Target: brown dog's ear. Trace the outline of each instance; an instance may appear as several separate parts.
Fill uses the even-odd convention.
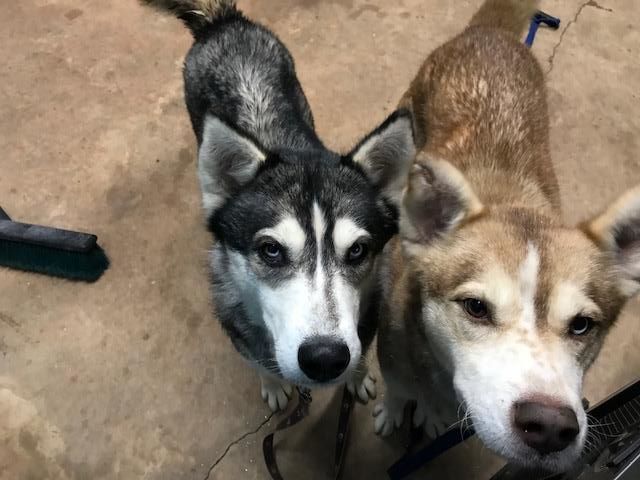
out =
[[[408,185],[405,190],[403,199],[400,226],[400,232],[403,239],[417,243],[427,243],[436,237],[445,235],[455,229],[462,223],[480,214],[483,210],[483,205],[477,197],[461,172],[447,161],[430,159],[421,154],[417,159],[410,172]]]
[[[640,291],[640,186],[628,191],[620,197],[602,213],[583,226],[589,236],[596,241],[603,250],[612,254],[614,260],[619,268],[618,279],[620,289],[623,294],[630,297]]]
[[[406,110],[398,110],[389,116],[385,121],[358,144],[349,155],[353,162],[361,166],[373,184],[382,190],[388,198],[398,205],[402,190],[405,186],[408,173],[416,154],[416,148],[414,144],[412,121],[410,113]]]

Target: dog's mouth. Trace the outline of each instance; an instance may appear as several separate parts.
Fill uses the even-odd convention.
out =
[[[502,352],[494,356],[485,355],[483,363],[464,358],[466,363],[459,366],[454,377],[454,385],[457,396],[468,406],[468,411],[478,437],[489,448],[509,462],[521,467],[558,473],[567,471],[580,459],[585,443],[588,427],[587,416],[581,401],[581,371],[571,362],[567,362],[564,369],[553,375],[551,366],[547,369],[525,368],[521,365],[529,359],[528,355],[510,357]],[[515,365],[510,365],[504,358],[511,360]]]
[[[579,428],[577,432],[571,432],[558,430],[558,439],[553,440],[545,439],[541,427],[534,422],[526,427],[527,432],[517,431],[517,427],[512,425],[505,428],[501,428],[477,418],[472,419],[476,432],[483,443],[507,461],[520,467],[552,473],[567,472],[580,458],[583,450],[586,433],[586,427]],[[490,421],[495,423],[495,418]]]
[[[350,362],[340,373],[336,373],[336,371],[330,368],[326,371],[313,372],[312,377],[298,366],[292,369],[281,368],[279,376],[284,380],[292,384],[313,389],[343,384],[350,379],[354,372]]]
[[[529,450],[519,455],[516,455],[511,459],[507,457],[507,460],[526,468],[535,469],[551,473],[559,473],[568,471],[579,459],[582,448],[576,446],[575,448],[569,448],[568,451],[557,452],[543,455],[535,451]]]
[[[334,386],[344,384],[350,376],[350,373],[345,372],[338,377],[334,379],[330,379],[322,382],[316,381],[310,381],[298,382],[298,385],[312,389]]]
[[[530,392],[509,397],[504,395],[505,389],[500,389],[501,394],[489,394],[490,387],[485,384],[485,390],[473,389],[464,395],[461,389],[456,389],[459,397],[467,407],[467,415],[482,443],[508,462],[523,468],[559,473],[569,470],[581,458],[588,428],[586,414],[581,404],[562,397],[545,395],[541,393],[534,394]]]

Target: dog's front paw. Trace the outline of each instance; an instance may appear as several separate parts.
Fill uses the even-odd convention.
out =
[[[436,410],[430,407],[426,404],[419,401],[413,415],[413,426],[417,428],[423,425],[425,433],[429,438],[434,439],[443,434],[448,429],[449,425],[444,418],[437,414]]]
[[[373,410],[374,422],[374,430],[376,434],[385,437],[390,435],[395,429],[400,427],[402,423],[404,414],[404,407],[398,403],[394,402],[390,404],[386,402],[381,402],[376,405]]]
[[[450,426],[450,424],[439,418],[429,419],[424,423],[425,434],[431,439],[435,439],[446,432]]]
[[[262,398],[268,405],[272,412],[285,409],[292,394],[293,388],[290,384],[271,377],[261,377],[261,392]]]
[[[357,376],[349,380],[346,384],[350,393],[358,398],[361,402],[366,404],[371,399],[376,399],[376,378],[367,372],[364,376]]]

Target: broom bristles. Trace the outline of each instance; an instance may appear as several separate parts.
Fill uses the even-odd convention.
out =
[[[108,269],[110,262],[104,251],[98,245],[87,252],[75,252],[4,240],[0,240],[0,266],[74,280],[94,282]]]

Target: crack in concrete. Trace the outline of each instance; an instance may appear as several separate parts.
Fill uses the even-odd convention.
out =
[[[587,6],[591,6],[597,9],[609,12],[613,12],[613,9],[604,7],[600,5],[594,0],[590,0],[587,5]]]
[[[267,416],[265,420],[258,425],[255,429],[245,433],[227,445],[227,446],[223,452],[215,461],[209,468],[205,477],[204,476],[204,480],[209,480],[211,474],[215,468],[225,457],[228,454],[232,447],[236,445],[248,437],[257,433],[271,420],[275,413],[271,413],[271,414]]]
[[[554,46],[551,54],[548,58],[549,67],[546,72],[546,75],[549,75],[553,69],[554,65],[554,60],[557,52],[563,40],[566,33],[572,24],[576,23],[580,15],[585,7],[587,7],[592,0],[590,0],[581,4],[573,19],[568,22],[565,27],[562,31],[560,37],[558,41]]]
[[[551,54],[548,58],[549,67],[547,71],[546,70],[546,75],[549,75],[553,69],[554,65],[554,60],[557,52],[561,44],[566,33],[570,26],[576,23],[584,8],[588,6],[597,8],[598,9],[610,12],[613,10],[601,6],[594,0],[588,0],[580,5],[580,6],[573,18],[573,19],[568,22],[565,27],[562,31],[558,42],[554,46]]]

